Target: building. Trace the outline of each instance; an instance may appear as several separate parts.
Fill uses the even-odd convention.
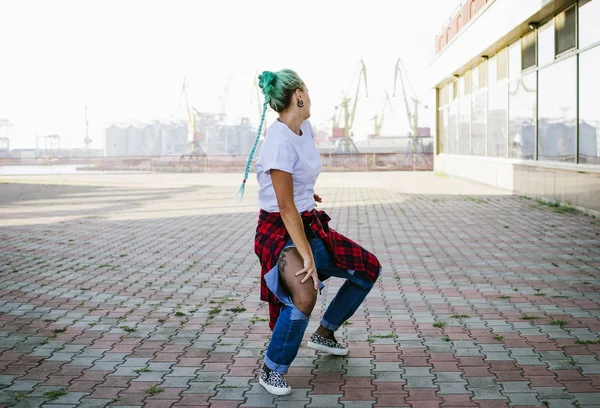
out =
[[[187,126],[185,122],[176,122],[164,123],[156,121],[151,123],[127,124],[114,124],[108,127],[105,131],[106,156],[111,157],[140,156],[159,156],[180,155],[186,152],[188,145]]]
[[[600,0],[465,0],[435,39],[435,55],[429,71],[436,94],[437,116],[434,170],[507,189],[519,194],[547,199],[600,212],[600,112],[595,97],[600,94],[598,75],[600,71]]]
[[[213,155],[248,155],[251,149],[255,139],[257,130],[252,127],[248,118],[241,118],[240,123],[236,125],[228,125],[222,124],[215,132],[213,136],[209,137],[206,143],[202,145],[208,154]]]

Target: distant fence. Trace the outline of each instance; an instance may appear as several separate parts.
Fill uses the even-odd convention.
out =
[[[0,158],[0,166],[36,166],[43,165],[48,166],[75,165],[86,171],[139,171],[162,172],[243,172],[248,156],[222,156],[175,156],[99,157],[39,158]],[[433,169],[433,153],[376,153],[354,154],[322,153],[321,157],[324,171],[428,171]]]

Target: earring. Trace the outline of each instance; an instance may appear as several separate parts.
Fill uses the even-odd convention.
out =
[[[297,101],[297,106],[299,107],[303,107],[304,105],[304,103],[301,99]]]

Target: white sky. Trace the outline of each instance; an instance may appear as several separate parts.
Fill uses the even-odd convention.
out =
[[[297,71],[309,87],[313,104],[311,121],[316,128],[330,127],[335,105],[339,103],[343,92],[355,92],[360,58],[367,66],[369,98],[361,91],[354,130],[357,139],[364,139],[373,129],[371,118],[382,110],[385,89],[392,95],[394,67],[398,57],[402,58],[419,98],[432,107],[427,71],[433,55],[434,36],[460,2],[456,0],[376,0],[356,2],[332,0],[277,1],[273,0],[136,1],[132,0],[18,1],[0,0],[0,119],[9,119],[14,125],[10,131],[11,148],[35,147],[35,135],[60,134],[63,148],[84,147],[84,106],[87,99],[92,147],[103,148],[105,127],[114,122],[185,119],[183,105],[179,106],[181,85],[186,75],[190,104],[202,111],[219,112],[221,105],[219,98],[232,78],[226,106],[230,124],[237,123],[241,116],[248,116],[256,126],[259,113],[252,88],[255,71],[291,68]],[[409,128],[399,87],[393,102],[394,115],[386,114],[381,134],[406,134]],[[423,126],[434,124],[431,109],[421,113]],[[272,111],[267,119],[272,120],[276,117]]]

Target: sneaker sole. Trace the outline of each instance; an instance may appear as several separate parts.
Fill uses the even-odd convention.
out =
[[[290,387],[286,389],[274,387],[265,383],[262,379],[263,378],[259,378],[259,381],[260,385],[264,387],[266,391],[274,395],[280,396],[289,395],[292,391]]]
[[[346,356],[348,353],[348,349],[344,349],[334,348],[326,346],[309,341],[307,344],[308,347],[315,350],[326,352],[330,354],[336,355],[339,356]]]

